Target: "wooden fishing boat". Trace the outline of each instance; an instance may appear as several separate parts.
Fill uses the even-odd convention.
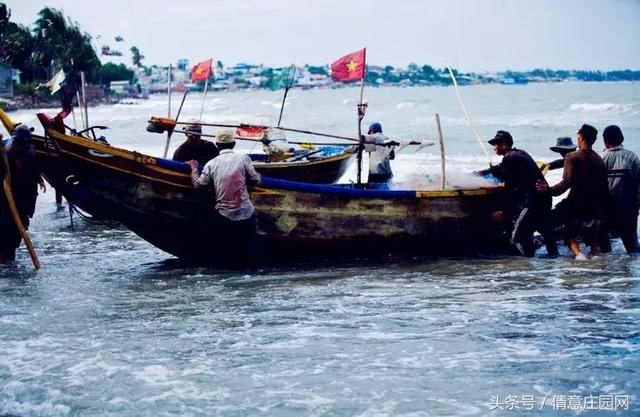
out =
[[[321,147],[317,149],[296,153],[289,159],[276,162],[268,162],[263,154],[254,154],[250,155],[257,171],[269,177],[314,183],[332,183],[338,180],[345,172],[353,161],[354,153],[354,147],[343,147],[337,151],[334,147]],[[40,161],[45,178],[51,184],[70,201],[84,211],[97,217],[109,217],[100,206],[96,206],[79,187],[69,185],[73,180],[66,172],[62,172],[59,167],[65,163],[61,161],[61,154],[53,142],[42,135],[32,134],[32,140]],[[189,172],[188,166],[184,163],[167,160],[162,161],[174,171]],[[0,119],[7,130],[11,132],[16,124],[7,114],[0,109]],[[96,142],[96,136],[92,129],[82,135],[75,135],[76,138],[90,142]],[[92,156],[100,160],[100,156],[94,152]],[[47,116],[42,115],[45,121]]]
[[[252,159],[255,169],[261,174],[274,178],[313,183],[322,184],[330,184],[338,181],[346,171],[353,160],[355,147],[343,148],[339,153],[323,153],[321,148],[316,151],[304,152],[298,154],[294,154],[290,159],[277,162],[265,162],[261,155],[254,154],[250,156]]]
[[[310,256],[347,255],[370,255],[382,253],[423,254],[472,254],[503,249],[504,245],[490,220],[490,214],[501,201],[501,187],[463,190],[433,191],[409,190],[403,191],[362,189],[349,185],[325,185],[295,182],[264,177],[262,184],[250,192],[256,209],[260,252],[263,260]],[[210,220],[212,190],[192,188],[189,172],[180,163],[134,152],[57,131],[43,119],[47,135],[43,138],[35,137],[40,153],[56,154],[56,158],[42,158],[48,175],[65,184],[70,195],[81,195],[92,207],[119,221],[149,243],[179,258],[214,264],[223,262],[215,245],[225,245],[224,236],[216,236],[216,227]]]

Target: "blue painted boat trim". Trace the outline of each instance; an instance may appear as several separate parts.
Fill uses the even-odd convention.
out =
[[[319,193],[349,197],[376,198],[386,198],[390,199],[407,198],[416,198],[416,191],[410,191],[391,190],[371,189],[360,189],[351,184],[342,184],[330,185],[305,183],[279,179],[262,176],[262,185],[269,187],[294,191]]]
[[[157,158],[156,160],[156,164],[161,167],[181,171],[190,170],[189,166],[185,163],[184,162],[167,159],[161,158]]]

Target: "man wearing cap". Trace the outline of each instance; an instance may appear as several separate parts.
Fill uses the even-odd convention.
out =
[[[207,162],[200,174],[198,170],[198,164],[196,160],[187,161],[192,171],[191,175],[193,184],[197,188],[213,185],[215,192],[215,209],[214,224],[218,229],[219,235],[224,237],[225,243],[220,249],[229,251],[228,259],[233,262],[252,262],[255,249],[256,229],[255,209],[250,199],[247,185],[256,185],[260,183],[261,177],[255,170],[248,155],[232,152],[235,145],[234,132],[229,130],[222,130],[217,133],[216,138],[217,147],[221,150],[219,156]]]
[[[540,168],[544,175],[545,175],[549,172],[547,171],[563,168],[566,155],[571,152],[575,151],[577,147],[572,141],[571,137],[560,137],[556,139],[556,145],[549,148],[552,151],[560,154],[561,158],[552,161],[551,163],[543,164]]]
[[[42,192],[46,192],[46,187],[41,175],[34,150],[30,143],[31,131],[26,125],[19,125],[14,130],[11,136],[11,143],[6,151],[11,179],[11,190],[17,209],[25,228],[29,227],[29,220],[33,217],[39,186]],[[0,187],[0,264],[15,260],[16,250],[19,246],[21,241],[21,235],[10,212],[7,200],[2,187]],[[4,179],[6,172],[0,172],[0,180]],[[0,142],[3,136],[0,135]]]
[[[637,234],[637,221],[640,202],[640,160],[634,152],[623,148],[624,137],[620,128],[616,125],[606,126],[603,132],[603,136],[605,147],[603,158],[608,171],[608,186],[612,197],[613,209],[611,228],[614,233],[620,236],[628,254],[640,253]]]
[[[173,156],[173,160],[184,162],[191,160],[196,160],[200,166],[204,166],[208,161],[218,156],[219,151],[214,143],[201,138],[202,131],[200,124],[190,124],[185,129],[186,141],[179,146],[175,151]]]
[[[609,202],[609,193],[607,181],[607,170],[603,159],[592,149],[597,137],[597,131],[593,126],[585,124],[576,132],[578,150],[566,155],[562,181],[550,188],[546,182],[539,182],[537,187],[541,191],[557,197],[570,189],[569,194],[566,200],[567,209],[571,217],[566,221],[566,241],[571,251],[577,260],[584,260],[588,258],[580,251],[578,237],[582,236],[591,249],[592,255],[597,256],[601,254],[601,243],[605,230],[605,223]]]
[[[379,183],[385,183],[391,179],[393,175],[391,168],[390,162],[395,156],[392,146],[397,143],[389,140],[382,132],[382,127],[380,123],[376,122],[369,125],[368,133],[364,138],[364,150],[369,152],[369,168],[368,183],[372,184]]]
[[[491,173],[503,182],[508,197],[507,204],[503,209],[495,212],[492,217],[497,222],[504,222],[510,226],[510,243],[524,256],[530,257],[534,255],[535,249],[533,238],[533,232],[537,230],[543,235],[548,254],[556,257],[558,253],[557,245],[550,222],[551,198],[538,192],[535,185],[539,181],[545,181],[544,177],[535,162],[527,152],[513,147],[513,138],[508,131],[499,130],[493,139],[488,141],[493,147],[496,154],[503,157],[501,164],[490,169]]]

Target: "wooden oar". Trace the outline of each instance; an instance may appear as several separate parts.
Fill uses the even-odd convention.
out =
[[[11,187],[10,176],[10,169],[8,160],[2,140],[2,135],[0,135],[0,157],[5,175],[3,181],[3,189],[14,221],[28,250],[35,269],[37,270],[41,269],[41,265],[31,241],[29,235],[25,229],[16,206]]]

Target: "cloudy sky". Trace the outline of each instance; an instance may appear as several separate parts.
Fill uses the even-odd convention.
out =
[[[247,62],[278,66],[294,63],[326,64],[351,51],[367,46],[368,63],[404,66],[411,62],[439,67],[450,65],[465,71],[521,70],[537,68],[598,69],[640,69],[640,0],[308,0],[111,0],[107,1],[73,0],[4,0],[12,11],[12,21],[31,26],[38,11],[45,5],[60,9],[94,37],[97,48],[104,44],[127,51],[131,45],[137,45],[146,57],[144,63],[163,65],[184,57],[193,62],[212,57],[226,63]],[[112,40],[116,34],[125,37],[125,43],[117,44]]]

